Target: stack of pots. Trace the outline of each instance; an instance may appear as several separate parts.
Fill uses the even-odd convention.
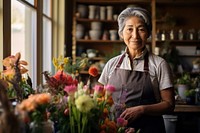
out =
[[[101,38],[102,30],[101,31],[102,27],[102,23],[100,22],[91,22],[91,31],[90,29],[89,33],[91,40],[99,40]]]
[[[76,29],[76,39],[83,39],[84,35],[84,26],[81,24],[77,24]]]

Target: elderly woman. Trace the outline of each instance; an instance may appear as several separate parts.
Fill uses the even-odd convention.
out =
[[[118,17],[119,35],[123,40],[127,46],[124,53],[113,58],[108,61],[98,81],[103,85],[110,84],[115,86],[117,90],[113,94],[113,99],[115,103],[116,107],[116,112],[121,114],[117,117],[121,117],[128,120],[128,128],[125,132],[130,132],[129,129],[140,129],[140,133],[164,133],[165,129],[163,120],[162,115],[166,113],[170,112],[174,110],[174,93],[172,77],[173,77],[172,73],[169,66],[166,61],[162,58],[154,54],[147,50],[146,46],[147,38],[150,36],[152,27],[151,22],[151,18],[148,11],[142,8],[138,7],[128,8],[122,11]],[[121,109],[118,107],[123,107],[124,104],[125,106],[124,110],[120,112]]]

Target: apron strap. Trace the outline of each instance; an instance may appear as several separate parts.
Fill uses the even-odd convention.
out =
[[[120,59],[116,67],[117,68],[119,68],[120,67],[125,56],[125,52],[120,58]]]
[[[149,53],[148,55],[148,50],[144,57],[144,71],[145,73],[149,72],[148,57]]]
[[[148,59],[148,54],[149,56],[148,50],[144,57],[144,71],[147,75],[149,72]],[[161,98],[160,94],[160,90],[155,88],[155,87],[152,86],[153,91],[155,96],[156,101],[159,102],[160,102]]]

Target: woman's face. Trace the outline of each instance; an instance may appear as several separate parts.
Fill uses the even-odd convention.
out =
[[[125,26],[122,32],[121,39],[122,37],[129,50],[138,50],[142,49],[145,45],[147,40],[148,34],[148,32],[144,22],[143,23],[142,19],[136,16],[135,16],[128,18],[125,23]]]

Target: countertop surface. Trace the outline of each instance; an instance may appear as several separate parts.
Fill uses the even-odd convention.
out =
[[[175,108],[174,112],[200,112],[200,105],[181,105],[177,104],[176,106],[175,104]]]

